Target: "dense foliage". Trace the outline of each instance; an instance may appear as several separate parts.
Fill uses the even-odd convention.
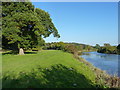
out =
[[[109,44],[103,44],[105,45],[98,48],[98,52],[101,53],[114,54],[120,54],[120,44],[117,46],[112,46]]]
[[[52,19],[51,19],[49,14],[46,12],[40,9],[34,7],[31,2],[3,2],[2,5],[2,30],[2,36],[3,42],[2,42],[4,50],[5,49],[13,49],[17,50],[18,48],[22,48],[27,49],[43,45],[45,44],[45,40],[44,42],[43,37],[49,37],[50,34],[53,34],[54,36],[59,38],[60,36],[57,30],[52,22]]]

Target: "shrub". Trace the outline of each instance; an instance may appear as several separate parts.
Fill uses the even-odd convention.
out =
[[[74,54],[77,54],[78,53],[77,49],[75,45],[66,45],[64,51]]]

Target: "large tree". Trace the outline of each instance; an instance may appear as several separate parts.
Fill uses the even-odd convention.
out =
[[[25,49],[32,48],[38,45],[43,45],[44,43],[44,39],[41,37],[49,37],[50,34],[53,34],[54,36],[59,38],[60,36],[57,30],[52,22],[52,18],[51,20],[49,13],[46,12],[38,8],[34,8],[34,7],[31,2],[3,2],[2,5],[2,40],[3,48],[14,49],[14,50],[21,49]]]

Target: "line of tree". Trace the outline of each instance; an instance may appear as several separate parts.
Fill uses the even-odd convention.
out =
[[[43,49],[48,50],[60,50],[71,53],[76,55],[81,54],[82,51],[86,51],[97,50],[92,46],[83,44],[75,43],[71,43],[57,42],[54,42],[50,43],[46,43],[44,47],[43,48]],[[80,51],[80,52],[79,53],[79,51]]]
[[[78,51],[76,46],[75,45],[62,42],[54,42],[50,43],[46,43],[46,45],[42,48],[45,50],[61,50],[65,52],[68,52],[73,54],[77,54]]]
[[[97,49],[93,46],[85,44],[77,43],[71,42],[73,43],[65,43],[67,44],[71,44],[76,46],[78,51],[95,51]]]
[[[32,48],[39,47],[45,44],[45,42],[43,38],[49,37],[52,33],[55,37],[59,38],[61,36],[58,33],[58,32],[52,21],[48,12],[46,12],[43,10],[34,7],[31,2],[2,2],[2,48],[5,49],[9,49],[17,51],[21,49],[24,50],[30,49]],[[21,53],[24,54],[24,52]]]

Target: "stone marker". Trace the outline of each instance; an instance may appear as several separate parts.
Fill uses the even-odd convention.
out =
[[[24,55],[24,51],[21,47],[19,50],[19,55]]]

